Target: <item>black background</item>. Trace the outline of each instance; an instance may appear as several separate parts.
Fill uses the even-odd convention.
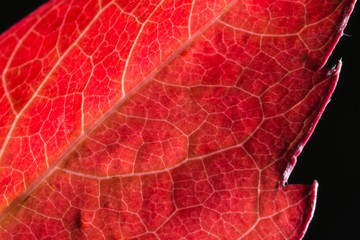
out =
[[[358,5],[353,13],[343,36],[335,49],[326,66],[331,67],[337,63],[342,58],[343,64],[338,84],[331,101],[328,105],[313,134],[300,155],[295,168],[289,179],[288,184],[310,184],[316,179],[319,183],[317,205],[314,217],[303,240],[325,240],[360,239],[360,219],[360,210],[359,192],[359,182],[357,175],[359,168],[356,164],[360,161],[358,154],[360,139],[359,117],[357,115],[360,111],[359,103],[360,91],[359,85],[360,77],[359,71],[360,67],[360,33],[359,29],[360,9]],[[20,1],[6,1],[7,7],[0,7],[0,32],[4,31],[12,25],[30,13],[39,6],[46,1],[42,0]]]

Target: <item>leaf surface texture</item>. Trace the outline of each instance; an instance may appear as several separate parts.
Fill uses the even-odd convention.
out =
[[[323,66],[342,33],[354,5],[355,0],[331,1],[235,0],[231,1],[165,0],[118,1],[102,0],[54,0],[47,3],[0,36],[0,184],[0,239],[244,239],[301,239],[312,216],[317,185],[284,185],[304,144],[313,130],[335,86],[340,68],[327,69]]]

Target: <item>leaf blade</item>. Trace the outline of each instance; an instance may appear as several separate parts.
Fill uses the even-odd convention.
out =
[[[178,169],[189,160],[196,159],[204,164],[214,156],[218,156],[236,146],[244,151],[243,155],[259,156],[269,154],[270,160],[259,157],[253,161],[258,170],[257,183],[261,190],[274,190],[285,180],[281,178],[291,159],[296,153],[298,144],[305,141],[314,121],[318,118],[318,114],[326,103],[337,79],[338,71],[313,71],[306,68],[287,73],[285,63],[277,63],[276,57],[271,57],[271,53],[260,52],[262,40],[250,33],[239,33],[222,22],[213,22],[182,55],[167,62],[164,67],[149,75],[149,83],[137,87],[132,95],[121,103],[113,114],[109,114],[101,126],[96,126],[85,140],[62,163],[62,171],[58,170],[36,192],[42,192],[45,187],[49,193],[60,187],[51,181],[57,173],[61,177],[57,182],[68,181],[81,182],[81,178],[106,178],[118,178],[121,183],[129,173],[137,182],[135,188],[139,190],[139,180],[144,186],[147,172],[154,172],[149,181],[157,186],[142,189],[143,194],[148,194],[148,198],[143,199],[144,209],[137,209],[138,214],[124,213],[125,217],[133,221],[146,219],[145,223],[137,222],[138,228],[161,232],[157,227],[164,223],[164,216],[151,209],[152,205],[149,200],[153,194],[166,202],[157,202],[170,212],[165,213],[168,218],[175,211],[177,200],[170,201],[168,193],[176,187],[169,186],[172,174],[166,174],[160,170]],[[249,64],[241,58],[233,60],[234,56],[214,36],[221,39],[229,32],[238,37],[234,39],[253,41],[253,57]],[[89,203],[88,209],[81,211],[71,207],[72,217],[79,220],[74,229],[74,236],[82,236],[88,231],[89,236],[102,236],[89,222],[95,205]],[[192,122],[192,126],[167,118],[169,110],[177,107],[184,112]],[[256,71],[261,65],[263,72],[271,86],[261,86],[261,81],[257,82],[260,88],[252,88],[248,76],[256,77]],[[124,224],[119,230],[103,230],[109,234],[113,231],[120,237],[128,237],[132,236],[128,229],[127,222],[120,216],[113,217]],[[297,52],[297,62],[311,63],[307,68],[317,68],[320,64],[311,65],[314,58],[311,54],[305,58]],[[91,147],[98,150],[105,146],[96,161],[87,155],[87,151],[93,152]],[[90,202],[96,201],[84,191],[84,183],[74,183]],[[235,129],[229,126],[245,115],[249,119],[247,123],[239,123]],[[312,205],[315,190],[313,186],[305,195],[309,196],[307,205]],[[72,205],[79,208],[87,206],[78,195]],[[101,202],[102,211],[114,207],[114,202]],[[286,90],[292,88],[296,100],[286,98]],[[245,234],[246,229],[237,229],[228,236]],[[204,230],[221,234],[221,231],[204,225]],[[105,156],[110,155],[115,151],[116,165]],[[267,35],[277,45],[285,44],[273,36]],[[163,132],[152,135],[153,129],[159,129],[161,121]],[[287,133],[281,139],[275,134],[282,129]],[[225,70],[238,69],[230,74],[216,75]],[[229,76],[238,75],[242,83],[237,82]],[[203,116],[193,118],[199,110],[203,109]],[[90,195],[101,196],[93,187]],[[293,127],[285,123],[293,117]],[[228,113],[221,106],[233,107]],[[207,71],[198,73],[199,65]],[[290,104],[278,104],[279,101],[290,101]],[[160,186],[156,185],[164,178],[168,178]],[[151,193],[151,188],[158,189],[159,193]],[[304,230],[304,226],[299,228],[299,237]],[[177,96],[174,104],[169,96]],[[24,217],[25,222],[29,213],[23,211]],[[74,56],[79,61],[82,52]],[[62,126],[64,133],[70,126]],[[342,30],[334,34],[337,39]],[[70,66],[76,70],[83,66]],[[301,88],[307,88],[309,92],[302,92]],[[224,112],[216,110],[213,106],[221,108]],[[312,211],[307,210],[307,220]],[[80,156],[82,164],[76,164]],[[300,111],[309,111],[303,116]],[[343,9],[337,12],[339,17],[342,13]],[[53,105],[64,105],[63,101]],[[113,130],[108,133],[105,126]],[[65,122],[66,116],[58,122]],[[285,233],[279,233],[279,240]],[[291,53],[291,49],[286,49],[287,54]],[[314,51],[313,55],[318,56],[318,51]],[[120,156],[124,152],[128,152],[126,156]],[[216,197],[226,197],[227,193]],[[237,65],[246,70],[240,71]],[[222,97],[226,91],[227,99]],[[208,215],[216,214],[211,210]],[[229,42],[228,46],[237,45]],[[235,177],[227,176],[233,181]],[[180,69],[176,73],[172,69]],[[104,139],[99,143],[96,139]],[[280,78],[282,83],[276,83]],[[80,122],[79,116],[75,122]],[[297,130],[302,134],[296,135]],[[308,225],[305,220],[302,224]],[[291,166],[295,163],[292,159]]]

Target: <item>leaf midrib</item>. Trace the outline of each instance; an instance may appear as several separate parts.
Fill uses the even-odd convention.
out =
[[[0,213],[0,222],[2,222],[11,211],[20,203],[25,199],[48,177],[56,170],[58,165],[74,150],[78,147],[80,143],[84,140],[98,127],[127,100],[146,84],[159,72],[170,63],[173,61],[183,52],[205,31],[232,7],[239,0],[233,0],[227,5],[216,15],[200,28],[180,46],[157,67],[150,73],[138,84],[112,106],[75,140],[71,143],[63,153],[23,191],[20,195],[14,199],[6,209]],[[37,94],[42,88],[57,66],[67,54],[76,44],[81,37],[84,36],[87,31],[101,13],[111,5],[110,4],[100,10],[95,16],[73,44],[65,51],[63,55],[54,65],[54,67],[45,78],[44,82],[42,83],[29,101],[17,115],[20,116],[30,104]],[[0,151],[0,158],[1,158],[4,150],[18,120],[18,116],[13,124],[3,145],[3,147]]]

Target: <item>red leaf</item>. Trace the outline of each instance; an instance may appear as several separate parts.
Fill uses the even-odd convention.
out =
[[[2,84],[0,88],[0,207],[0,239],[127,239],[301,239],[312,216],[317,185],[284,185],[302,148],[313,129],[336,84],[340,66],[335,69],[322,68],[342,32],[355,1],[262,1],[258,0],[228,1],[92,1],[51,1],[0,36],[0,67]]]

